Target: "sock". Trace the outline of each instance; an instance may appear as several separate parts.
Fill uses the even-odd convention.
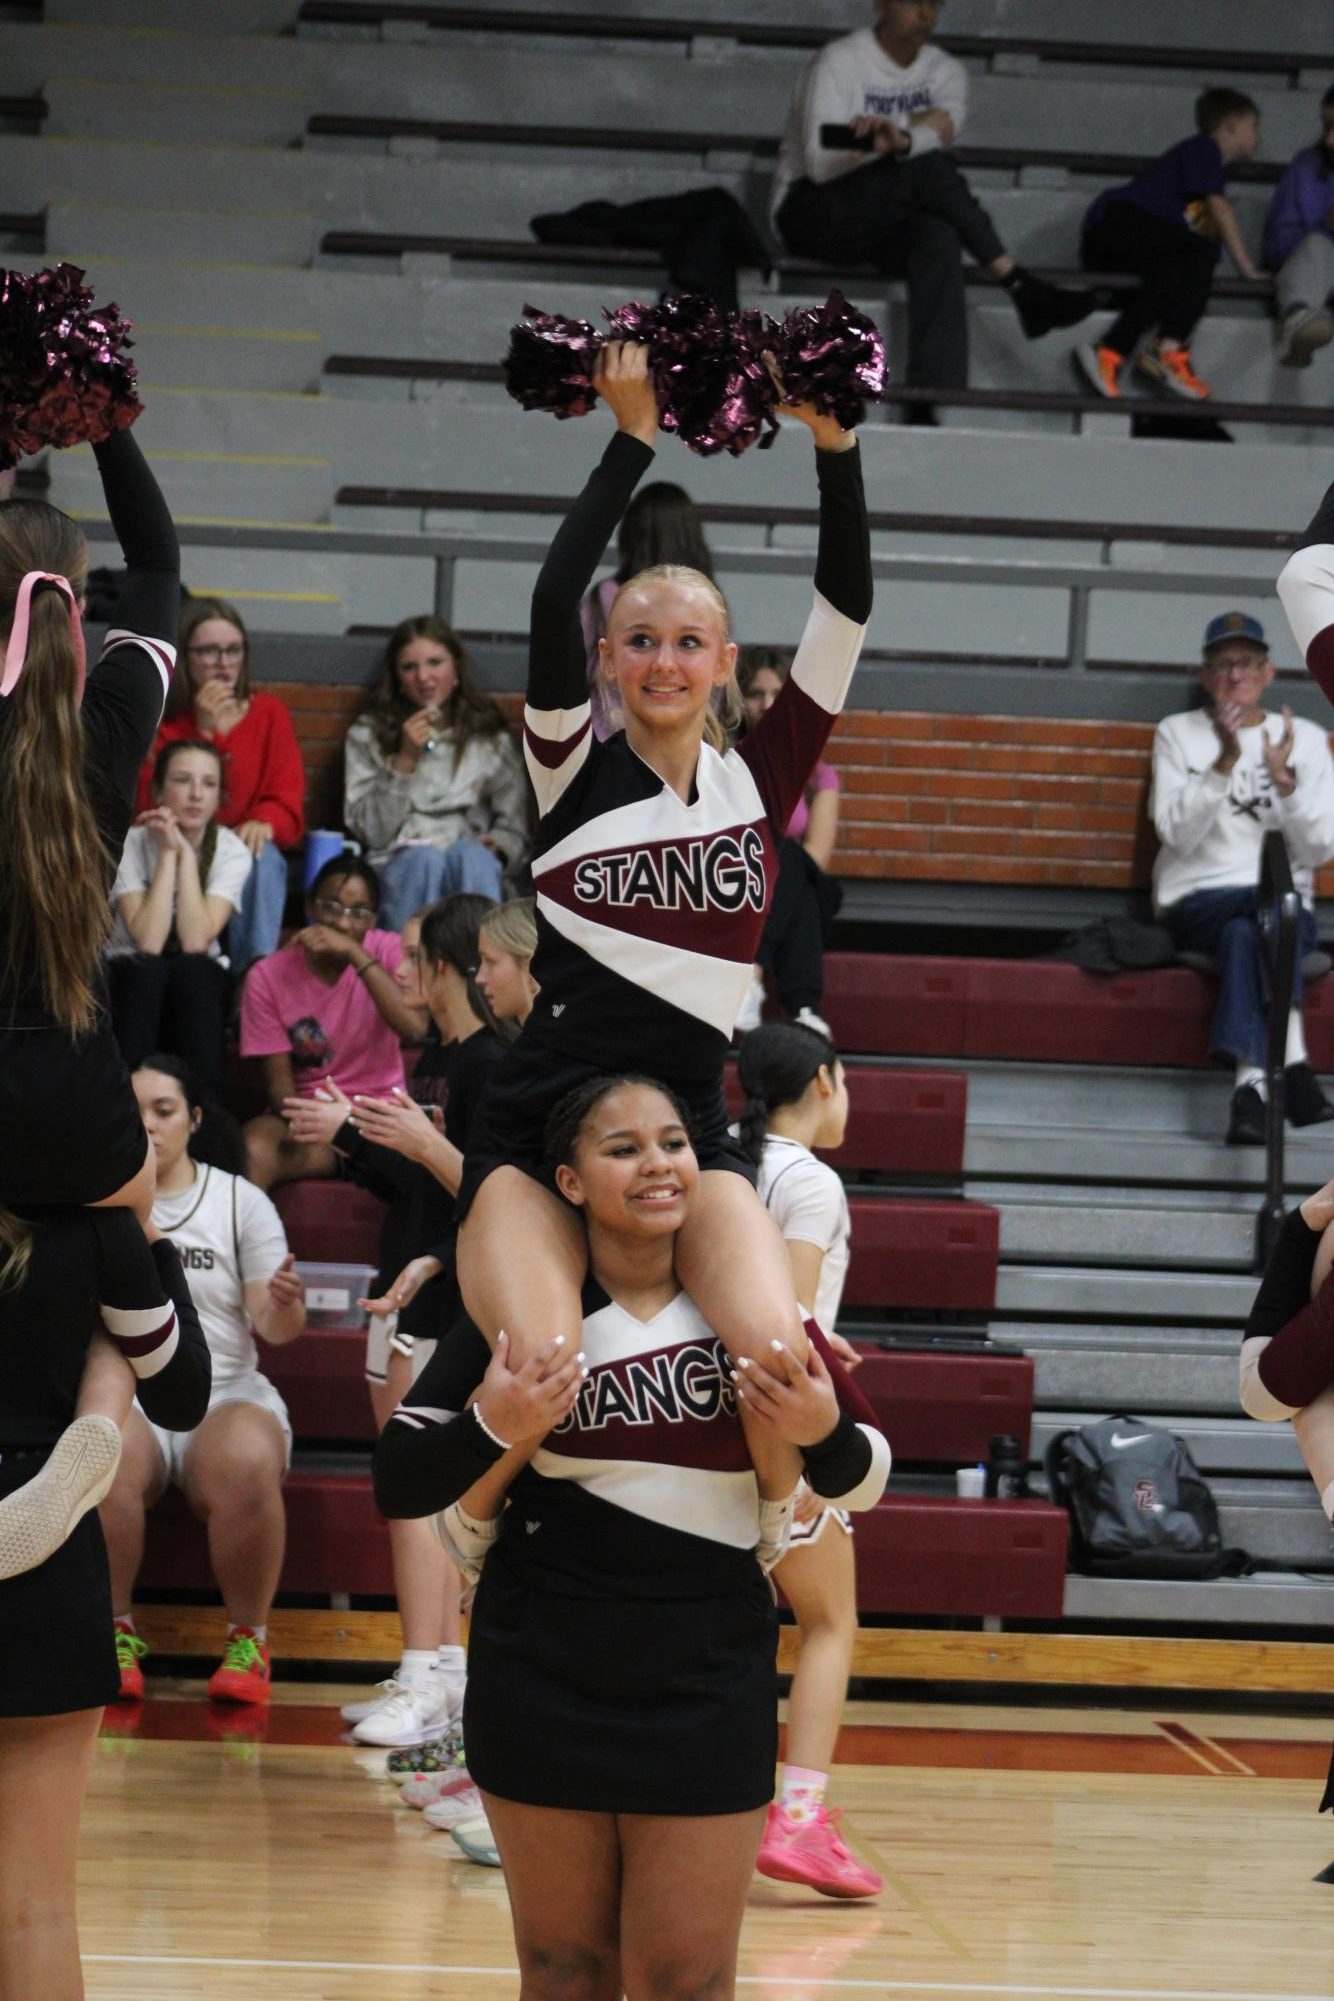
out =
[[[400,1681],[420,1688],[437,1670],[437,1653],[433,1650],[413,1650],[405,1649],[402,1654],[396,1679]]]
[[[1250,1087],[1257,1091],[1262,1100],[1267,1100],[1267,1088],[1264,1071],[1259,1066],[1241,1061],[1237,1061],[1234,1080],[1234,1090]]]
[[[787,1817],[798,1822],[815,1820],[824,1799],[828,1775],[823,1772],[785,1764],[778,1804]]]
[[[463,1647],[457,1644],[441,1644],[437,1654],[437,1664],[440,1671],[453,1675],[462,1675],[466,1670],[466,1656]]]
[[[247,1625],[243,1623],[229,1622],[227,1635],[229,1642],[237,1633],[247,1633],[253,1638],[257,1645],[262,1645],[266,1642],[267,1628],[266,1623]]]
[[[113,1613],[113,1627],[127,1631],[132,1634],[137,1631],[132,1613]]]
[[[1306,1062],[1308,1055],[1304,1032],[1303,1020],[1300,1008],[1294,1007],[1289,1014],[1287,1026],[1286,1043],[1284,1062],[1286,1067]]]
[[[1329,1519],[1334,1523],[1334,1480],[1325,1488],[1321,1496],[1321,1504]]]

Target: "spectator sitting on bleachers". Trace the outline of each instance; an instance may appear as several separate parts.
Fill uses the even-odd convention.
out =
[[[1223,191],[1229,165],[1254,157],[1259,145],[1259,110],[1251,98],[1229,87],[1206,89],[1195,102],[1196,134],[1176,143],[1129,182],[1103,191],[1088,209],[1081,232],[1080,255],[1086,271],[1134,273],[1142,280],[1099,341],[1075,349],[1075,366],[1098,393],[1112,400],[1122,397],[1121,375],[1128,362],[1157,390],[1195,401],[1209,397],[1211,388],[1194,372],[1189,344],[1207,304],[1221,248],[1225,247],[1241,276],[1254,279],[1259,275],[1244,243],[1234,210]]]
[[[1334,1113],[1308,1064],[1301,1014],[1302,956],[1315,948],[1314,871],[1334,855],[1334,775],[1326,732],[1284,708],[1280,717],[1265,713],[1260,701],[1274,674],[1262,625],[1247,613],[1231,612],[1214,617],[1205,630],[1201,679],[1208,704],[1164,718],[1155,733],[1150,811],[1162,846],[1154,864],[1154,909],[1180,951],[1215,954],[1221,985],[1211,1031],[1211,1054],[1236,1066],[1227,1143],[1263,1145],[1267,982],[1257,916],[1259,864],[1264,835],[1274,826],[1284,834],[1302,904],[1285,1062],[1287,1116],[1295,1126],[1334,1120]]]
[[[226,1026],[234,983],[219,938],[240,905],[253,862],[244,842],[217,820],[224,764],[215,743],[179,741],[164,743],[153,765],[152,804],[129,831],[111,896],[116,926],[107,949],[107,970],[113,1027],[128,1067],[133,1071],[153,1049],[165,1049],[185,1060],[212,1104],[223,1098]]]
[[[539,989],[529,970],[537,945],[534,898],[515,898],[489,912],[479,927],[477,985],[498,1020],[520,1027],[530,1014]]]
[[[287,864],[282,850],[295,847],[304,835],[305,770],[291,715],[281,698],[251,687],[249,635],[237,610],[217,597],[190,598],[183,608],[178,653],[184,670],[173,679],[163,721],[140,779],[140,808],[150,806],[153,759],[165,743],[184,739],[213,742],[224,760],[224,800],[218,818],[241,839],[255,861],[239,909],[230,922],[226,950],[236,975],[277,948],[287,893]]]
[[[910,386],[952,389],[967,387],[968,341],[961,250],[965,249],[1006,287],[1029,339],[1078,322],[1094,307],[1093,294],[1059,288],[1023,269],[1008,252],[949,151],[962,130],[967,110],[967,74],[961,63],[931,43],[940,0],[878,0],[876,25],[833,40],[814,58],[797,87],[781,146],[771,211],[774,227],[792,252],[827,262],[869,263],[886,275],[907,279],[909,332],[906,380]],[[926,405],[915,405],[917,421],[932,421]]]
[[[345,820],[350,831],[363,841],[382,878],[382,918],[387,929],[399,930],[411,912],[445,895],[466,890],[499,902],[505,895],[504,876],[525,860],[528,846],[528,795],[518,751],[498,705],[476,687],[463,641],[437,617],[426,615],[401,620],[387,641],[382,669],[365,712],[350,728],[345,745]]]
[[[842,888],[826,873],[837,841],[840,782],[836,770],[824,759],[816,764],[804,797],[793,812],[780,848],[778,877],[758,947],[752,982],[737,1019],[736,1030],[743,1034],[760,1026],[767,975],[772,977],[780,1002],[795,1020],[825,1036],[829,1031],[819,1012],[823,997],[823,954],[830,928],[842,902]],[[760,647],[744,649],[736,673],[748,727],[753,727],[773,704],[787,678],[791,662],[788,653]]]
[[[374,870],[348,850],[324,864],[306,892],[309,923],[286,946],[251,968],[242,994],[241,1056],[262,1058],[268,1110],[245,1125],[250,1178],[265,1190],[281,1181],[337,1174],[337,1160],[330,1146],[294,1140],[282,1115],[283,1102],[294,1095],[314,1096],[331,1076],[348,1095],[388,1096],[405,1082],[401,1043],[419,1041],[426,1025],[424,1011],[407,1003],[393,978],[403,952],[398,933],[374,928],[379,907],[379,882]]]
[[[1322,132],[1320,140],[1298,153],[1287,167],[1271,199],[1264,235],[1264,262],[1275,274],[1280,343],[1278,360],[1289,367],[1307,367],[1314,353],[1334,338],[1334,320],[1330,308],[1334,301],[1334,88],[1328,88],[1321,102]]]
[[[593,731],[601,742],[625,725],[614,681],[602,671],[598,642],[605,636],[609,611],[621,586],[631,578],[659,565],[680,565],[714,580],[714,564],[697,505],[683,488],[669,481],[652,481],[640,490],[628,506],[618,531],[616,572],[591,586],[580,605],[581,626],[588,655],[588,677]]]
[[[169,1484],[179,1485],[192,1512],[206,1522],[211,1564],[229,1621],[223,1659],[207,1686],[210,1698],[248,1704],[266,1702],[271,1694],[267,1621],[283,1563],[286,1521],[281,1487],[290,1461],[292,1433],[284,1401],[259,1367],[254,1333],[269,1345],[284,1345],[300,1336],[306,1320],[303,1292],[278,1214],[265,1194],[219,1163],[228,1154],[239,1170],[239,1141],[221,1127],[199,1139],[204,1112],[188,1071],[169,1056],[154,1055],[134,1072],[133,1083],[158,1169],[152,1220],[180,1251],[212,1358],[212,1386],[207,1413],[192,1432],[169,1432],[151,1424],[137,1406],[126,1423],[119,1470],[100,1512],[110,1567],[122,1700],[142,1697],[145,1643],[136,1635],[131,1605],[143,1548],[145,1511],[160,1500]]]

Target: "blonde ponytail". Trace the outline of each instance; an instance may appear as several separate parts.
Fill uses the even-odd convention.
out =
[[[26,1278],[32,1250],[32,1230],[24,1221],[0,1205],[0,1292],[19,1290]]]

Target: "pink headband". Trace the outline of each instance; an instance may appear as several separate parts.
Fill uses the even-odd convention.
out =
[[[81,702],[86,672],[86,656],[83,630],[76,595],[67,578],[56,573],[33,571],[24,575],[17,595],[12,625],[5,653],[3,674],[0,678],[0,696],[9,696],[18,683],[26,664],[31,600],[35,589],[42,584],[48,584],[59,590],[67,600],[71,639],[75,656],[77,677],[76,700]]]

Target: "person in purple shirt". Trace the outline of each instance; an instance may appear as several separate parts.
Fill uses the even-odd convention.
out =
[[[1196,133],[1172,146],[1131,181],[1103,191],[1087,211],[1081,234],[1081,262],[1087,271],[1133,273],[1142,279],[1100,341],[1074,350],[1076,369],[1102,397],[1121,398],[1121,373],[1129,361],[1157,392],[1200,401],[1212,392],[1191,366],[1190,340],[1208,301],[1220,248],[1226,248],[1241,276],[1259,276],[1242,238],[1234,211],[1223,191],[1228,167],[1253,157],[1259,145],[1259,111],[1251,98],[1228,87],[1206,89],[1195,102]]]
[[[1322,136],[1318,142],[1298,153],[1286,169],[1272,197],[1264,234],[1264,262],[1275,274],[1280,363],[1290,367],[1307,367],[1314,353],[1334,338],[1334,317],[1329,309],[1334,301],[1334,88],[1332,84],[1321,100]]]

